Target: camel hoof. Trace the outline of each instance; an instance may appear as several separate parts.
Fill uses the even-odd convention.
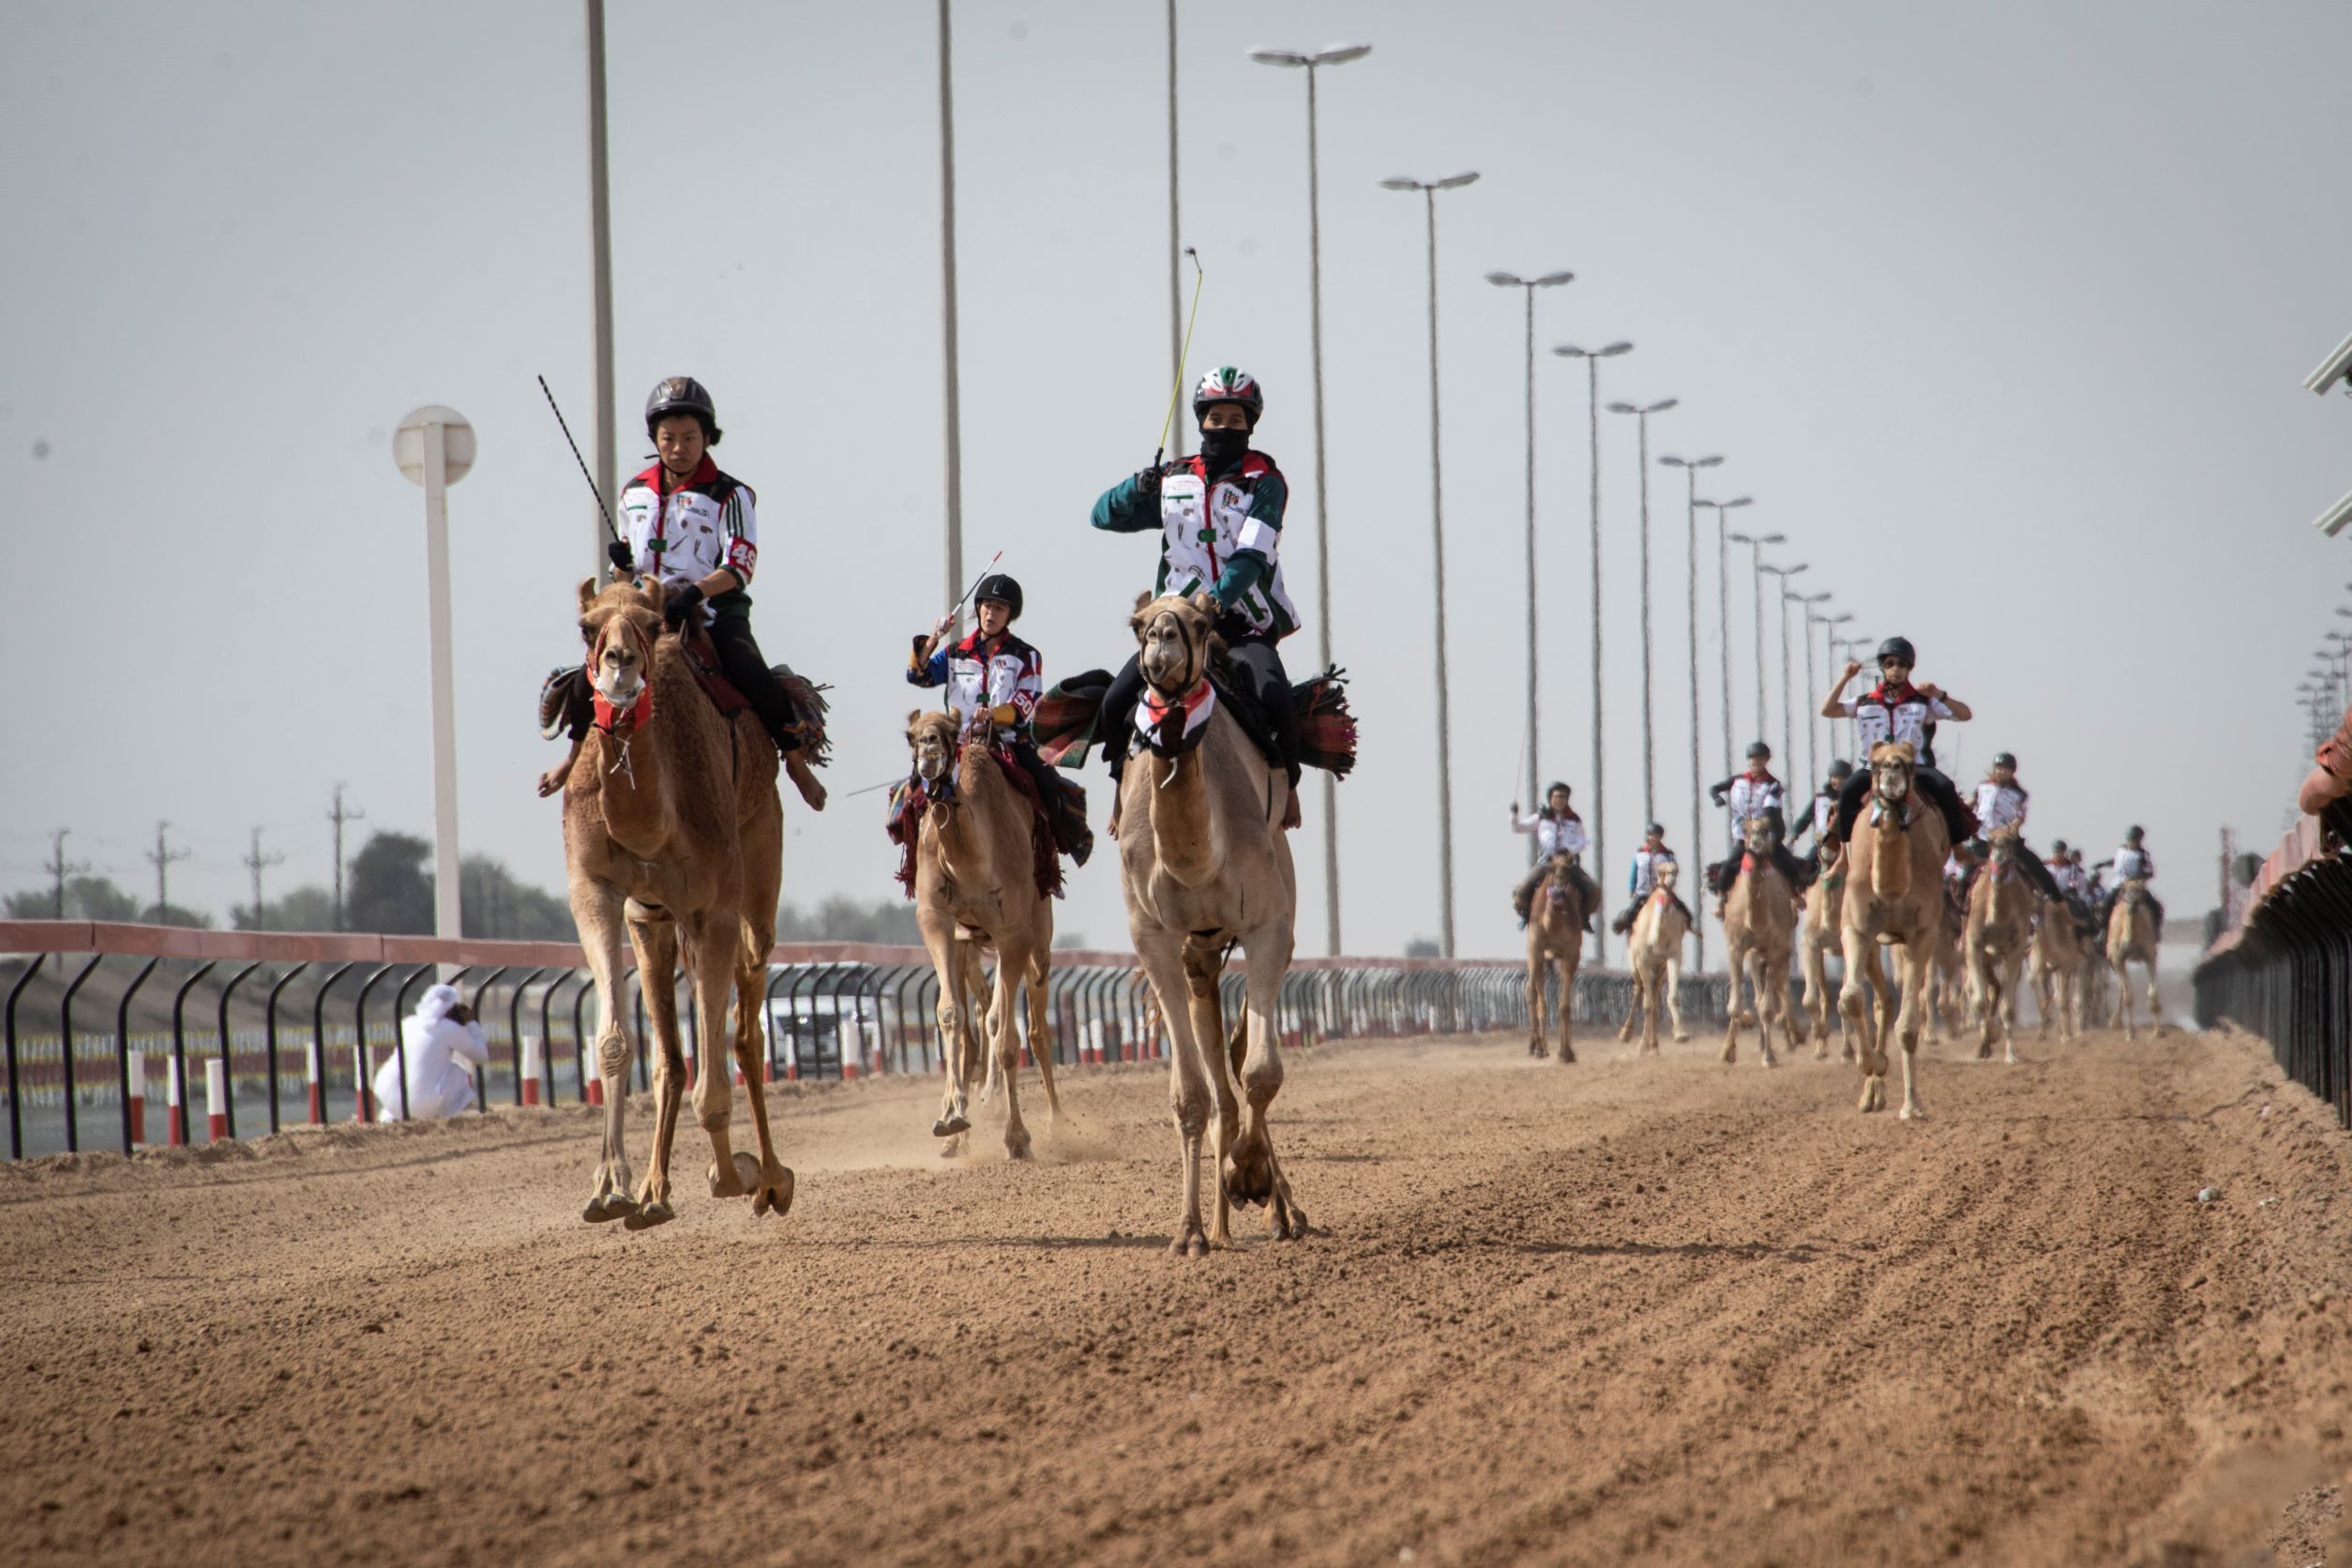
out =
[[[1898,1111],[1898,1119],[1907,1122],[1927,1120],[1926,1114],[1922,1108],[1914,1104],[1907,1104]]]
[[[1206,1258],[1210,1250],[1208,1240],[1199,1225],[1195,1223],[1187,1226],[1171,1243],[1168,1255],[1179,1258]]]
[[[941,1118],[935,1121],[932,1133],[937,1138],[951,1138],[969,1130],[971,1123],[966,1117],[959,1114]]]
[[[1673,1041],[1678,1044],[1688,1043],[1692,1038],[1686,1032],[1677,1031],[1672,1035]]]
[[[1270,1236],[1275,1241],[1299,1241],[1306,1239],[1310,1232],[1304,1213],[1293,1202],[1286,1199],[1274,1206],[1270,1212],[1268,1227]]]
[[[639,1205],[634,1212],[625,1217],[625,1229],[633,1231],[648,1229],[675,1218],[673,1208],[665,1199]]]
[[[1225,1192],[1231,1202],[1247,1206],[1264,1205],[1274,1198],[1276,1190],[1274,1166],[1270,1150],[1262,1145],[1237,1148],[1224,1180]]]
[[[753,1197],[752,1211],[756,1218],[771,1213],[780,1216],[790,1210],[794,1196],[795,1179],[792,1168],[776,1164],[760,1180]]]
[[[1561,1065],[1573,1064],[1577,1061],[1572,1048],[1566,1042],[1562,1041],[1558,1058]]]
[[[1005,1144],[1008,1156],[1015,1160],[1028,1160],[1032,1158],[1032,1138],[1025,1127],[1018,1128],[1008,1127],[1005,1137]]]
[[[757,1160],[747,1153],[737,1152],[732,1154],[731,1165],[724,1171],[715,1161],[708,1168],[707,1175],[711,1196],[715,1199],[740,1197],[758,1186],[760,1171]]]
[[[633,1199],[622,1195],[600,1196],[591,1199],[582,1211],[582,1219],[589,1223],[604,1223],[626,1218],[636,1212],[638,1206]]]

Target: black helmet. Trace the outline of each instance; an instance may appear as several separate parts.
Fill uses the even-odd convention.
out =
[[[2126,837],[2127,842],[2136,842],[2144,837],[2144,830],[2139,824],[2133,824],[2127,829]]]
[[[1648,825],[1647,834],[1663,838],[1666,830],[1661,822],[1652,822]]]
[[[1760,740],[1752,743],[1746,751],[1745,756],[1752,761],[1759,758],[1769,760],[1772,755],[1772,748],[1764,742]]]
[[[2006,751],[1996,753],[1991,760],[1990,765],[1995,767],[2007,766],[2013,769],[2017,764],[2014,755]]]
[[[1009,575],[998,573],[985,576],[980,582],[974,596],[974,602],[995,600],[1007,604],[1009,611],[1008,621],[1018,618],[1023,610],[1023,594],[1020,584]]]
[[[1897,635],[1887,639],[1878,645],[1876,657],[1882,662],[1891,657],[1899,658],[1907,665],[1916,666],[1915,650],[1907,639]]]
[[[2064,839],[2054,839],[2052,849],[2053,857],[2063,858],[2068,854],[2068,845]]]
[[[683,413],[695,415],[703,427],[706,442],[715,445],[719,437],[713,399],[705,387],[692,377],[670,377],[658,383],[648,397],[645,411],[646,427],[650,438],[656,425],[665,416]]]
[[[1567,793],[1573,793],[1569,786],[1562,781],[1554,781],[1547,786],[1545,794],[1546,801],[1553,792]]]
[[[1841,758],[1834,759],[1828,771],[1828,776],[1832,781],[1842,781],[1850,777],[1854,771],[1854,765],[1848,761]]]

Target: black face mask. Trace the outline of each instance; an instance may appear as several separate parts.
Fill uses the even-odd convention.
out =
[[[1202,430],[1200,441],[1200,452],[1209,474],[1214,476],[1239,464],[1249,449],[1249,433],[1246,430],[1216,429]]]

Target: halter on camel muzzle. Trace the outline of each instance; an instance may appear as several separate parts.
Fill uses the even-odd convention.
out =
[[[1891,768],[1883,776],[1876,766],[1872,768],[1871,813],[1870,822],[1874,827],[1886,825],[1891,815],[1897,829],[1907,829],[1912,820],[1912,809],[1915,797],[1913,768],[1898,765]]]
[[[1189,683],[1174,695],[1166,693],[1147,676],[1136,720],[1138,745],[1161,759],[1173,760],[1195,750],[1204,737],[1216,702],[1214,688],[1206,676],[1207,651],[1185,633]]]

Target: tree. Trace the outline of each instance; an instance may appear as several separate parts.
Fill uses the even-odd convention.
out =
[[[377,831],[352,859],[348,882],[346,925],[354,931],[393,934],[430,934],[433,928],[433,887],[424,867],[432,852],[430,843],[419,837],[396,832]]]
[[[790,902],[778,902],[776,931],[779,941],[841,941],[920,946],[922,940],[912,903],[901,900],[883,900],[869,905],[837,895],[828,898],[812,912],[805,913]]]
[[[267,901],[257,922],[249,906],[238,905],[233,912],[235,928],[294,932],[334,930],[333,894],[322,885],[305,885],[294,888],[278,899]]]
[[[491,939],[576,941],[577,929],[567,900],[517,880],[501,860],[485,854],[464,857],[460,868],[460,909],[463,929],[467,936]]]
[[[143,918],[137,899],[105,876],[70,878],[67,883],[64,919],[130,922]],[[57,917],[53,889],[36,888],[8,895],[5,903],[6,917],[12,919],[48,919]]]
[[[1417,937],[1408,942],[1403,956],[1410,958],[1438,957],[1442,956],[1440,944],[1433,939],[1425,937]]]

